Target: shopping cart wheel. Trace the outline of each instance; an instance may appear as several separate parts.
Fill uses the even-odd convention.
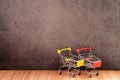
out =
[[[62,73],[61,69],[60,71],[59,69],[59,75],[63,74]]]
[[[89,74],[89,78],[93,77],[91,76],[93,75]]]
[[[78,74],[79,75],[82,73],[79,71]]]
[[[97,72],[96,75],[97,76],[100,74]]]
[[[78,75],[82,74],[81,73],[81,72],[78,68]]]
[[[75,75],[76,74],[72,73],[72,77],[75,77]]]
[[[92,71],[90,70],[89,68],[88,72]]]

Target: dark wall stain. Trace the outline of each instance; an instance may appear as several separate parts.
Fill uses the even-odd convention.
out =
[[[99,57],[103,60],[103,64],[102,69],[120,69],[120,53],[120,36],[119,32],[120,28],[120,1],[118,0],[28,0],[2,0],[0,3],[0,69],[58,69],[59,65],[59,59],[57,53],[56,55],[56,50],[62,48],[71,46],[74,49],[82,47],[91,46],[93,47],[93,53]]]

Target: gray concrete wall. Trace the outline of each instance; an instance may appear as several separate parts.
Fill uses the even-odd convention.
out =
[[[59,65],[59,59],[57,53],[56,55],[56,50],[64,47],[68,47],[70,46],[74,49],[82,47],[92,46],[93,48],[93,52],[96,56],[100,57],[103,61],[103,64],[102,69],[120,69],[120,14],[120,0],[1,0],[0,3],[0,69],[58,69]]]

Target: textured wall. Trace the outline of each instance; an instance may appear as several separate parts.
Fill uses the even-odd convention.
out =
[[[91,46],[93,47],[93,50],[94,54],[101,58],[103,60],[103,64],[102,69],[120,69],[120,14],[120,0],[1,0],[0,3],[0,69],[57,69],[59,66],[59,59],[56,53],[56,50],[65,47],[69,47],[69,46],[73,47],[73,49],[82,47]]]

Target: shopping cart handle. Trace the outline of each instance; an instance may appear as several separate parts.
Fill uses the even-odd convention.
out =
[[[86,50],[90,50],[91,52],[92,48],[90,47],[86,48],[84,48],[76,49],[76,52],[79,53],[81,52],[79,51]]]
[[[67,51],[65,50],[70,51],[72,50],[71,47],[67,47],[69,48],[65,48],[58,50],[57,51],[58,54],[61,54],[62,51]]]

